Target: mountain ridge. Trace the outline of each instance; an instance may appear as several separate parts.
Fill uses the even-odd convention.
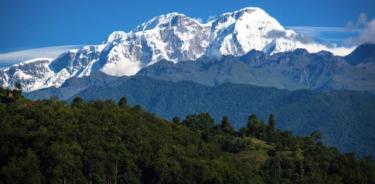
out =
[[[351,64],[354,65],[362,64],[371,63],[375,62],[375,44],[366,43],[359,46],[351,53],[344,58]]]
[[[143,75],[158,79],[174,81],[189,80],[205,85],[212,86],[227,82],[268,87],[275,87],[279,89],[297,90],[304,89],[324,91],[335,90],[345,90],[366,91],[375,92],[375,65],[371,63],[355,66],[350,64],[342,57],[335,56],[328,52],[323,51],[316,53],[309,53],[304,49],[297,49],[294,51],[284,52],[271,55],[259,51],[253,50],[246,54],[238,57],[230,56],[224,56],[219,59],[201,58],[193,62],[182,62],[174,64],[167,61],[157,63],[141,70],[137,75]]]
[[[15,82],[21,82],[25,91],[31,91],[52,86],[59,87],[67,78],[89,76],[92,72],[101,71],[112,76],[129,76],[134,75],[140,70],[163,60],[167,60],[177,63],[183,61],[193,61],[203,56],[210,57],[220,57],[224,55],[242,56],[253,49],[272,54],[294,50],[298,48],[305,48],[312,52],[317,52],[321,50],[336,50],[320,44],[303,41],[302,36],[291,30],[286,29],[265,11],[260,8],[248,7],[229,13],[225,13],[206,23],[202,23],[183,14],[174,13],[158,16],[144,23],[127,33],[122,31],[116,31],[109,35],[105,44],[85,46],[77,50],[70,50],[64,53],[47,65],[41,66],[37,72],[44,73],[39,75],[31,75],[28,79],[17,75],[4,69],[0,71],[0,85],[4,87],[14,87]],[[23,71],[14,65],[13,69],[25,73],[33,73],[29,71]]]

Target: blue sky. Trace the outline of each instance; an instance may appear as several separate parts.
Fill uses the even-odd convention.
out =
[[[349,21],[356,22],[361,12],[370,20],[375,17],[375,0],[369,0],[256,0],[131,0],[53,0],[0,0],[0,53],[25,49],[63,45],[97,44],[102,42],[113,30],[123,30],[127,31],[139,24],[157,15],[175,11],[194,17],[198,17],[205,21],[212,16],[249,6],[257,6],[262,8],[279,21],[282,25],[300,30],[326,42],[328,40],[339,42],[354,32],[343,31],[345,26]]]

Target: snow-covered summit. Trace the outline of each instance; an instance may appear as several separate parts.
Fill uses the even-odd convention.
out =
[[[120,42],[121,42],[125,41],[127,37],[127,33],[123,31],[115,31],[109,35],[107,41],[107,43]]]
[[[191,18],[183,14],[175,12],[174,12],[163,15],[157,16],[146,22],[138,26],[134,29],[133,28],[132,32],[136,32],[150,30],[157,28],[159,29],[163,29],[173,27],[183,27],[188,26],[192,24],[199,24],[201,23],[197,20],[193,18]]]
[[[248,7],[233,12],[225,13],[207,22],[203,23],[198,20],[179,13],[171,13],[155,17],[128,32],[116,31],[109,35],[105,43],[101,45],[85,46],[80,49],[67,51],[53,60],[39,60],[24,63],[22,68],[17,65],[0,71],[0,85],[6,87],[12,87],[16,81],[22,82],[25,92],[53,86],[58,87],[68,78],[88,76],[95,72],[100,71],[109,75],[120,76],[129,76],[134,75],[140,70],[161,60],[168,60],[176,63],[183,61],[193,61],[203,56],[214,57],[225,55],[241,56],[254,49],[271,54],[303,48],[311,52],[318,52],[322,50],[327,50],[337,54],[339,50],[342,54],[352,50],[338,49],[332,49],[318,43],[306,42],[303,37],[292,30],[287,30],[275,19],[260,8]]]

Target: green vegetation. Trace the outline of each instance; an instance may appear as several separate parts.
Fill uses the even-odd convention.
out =
[[[183,81],[177,82],[165,81],[139,76],[128,78],[119,78],[115,80],[107,76],[105,80],[112,83],[99,86],[93,85],[85,90],[75,93],[86,101],[111,99],[117,102],[122,96],[126,96],[128,104],[135,105],[141,105],[146,110],[169,120],[177,116],[182,120],[186,115],[203,112],[207,112],[218,122],[226,115],[236,129],[246,126],[249,113],[255,113],[259,119],[267,120],[272,112],[277,118],[277,128],[283,130],[289,130],[295,135],[308,136],[315,130],[321,131],[324,136],[323,143],[327,145],[336,147],[340,152],[347,153],[353,152],[360,156],[370,155],[375,159],[375,95],[365,92],[343,91],[320,92],[307,90],[291,91],[255,86],[228,83],[212,87],[205,86],[192,82]],[[48,99],[52,96],[56,96],[63,100],[66,94],[72,94],[71,89],[80,90],[93,78],[75,78],[65,84],[60,88],[45,89],[25,94],[29,98],[33,99],[40,98]],[[102,79],[91,83],[100,83]],[[74,97],[67,100],[72,101]]]
[[[289,132],[276,130],[277,119],[271,114],[267,125],[254,115],[250,115],[246,127],[236,130],[232,126],[230,120],[225,116],[217,125],[208,113],[192,114],[181,120],[175,117],[171,123],[145,111],[139,106],[130,107],[124,97],[117,104],[113,101],[97,101],[85,102],[77,96],[70,104],[55,99],[32,101],[22,98],[20,90],[10,90],[0,89],[0,183],[144,183],[375,183],[375,167],[369,156],[359,160],[352,154],[342,155],[336,149],[323,146],[321,132],[315,132],[309,137],[296,137]]]

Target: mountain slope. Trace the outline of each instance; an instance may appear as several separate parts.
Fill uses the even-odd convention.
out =
[[[178,13],[172,13],[156,17],[142,24],[129,32],[117,31],[112,33],[104,44],[83,47],[77,50],[71,50],[64,53],[44,66],[43,70],[29,71],[28,67],[21,68],[16,66],[0,71],[0,85],[4,87],[13,87],[16,82],[20,82],[26,92],[53,86],[58,88],[67,78],[88,76],[99,71],[115,76],[129,76],[134,75],[140,70],[164,59],[176,63],[183,61],[192,61],[204,56],[212,58],[228,55],[239,56],[243,55],[254,49],[270,54],[294,50],[298,48],[304,48],[312,52],[317,52],[321,50],[328,50],[338,54],[343,54],[341,49],[330,48],[326,46],[312,42],[306,42],[302,36],[291,30],[287,30],[263,10],[259,8],[250,7],[229,13],[225,13],[206,23],[202,23],[197,20]],[[40,74],[29,76],[35,80],[27,80],[22,76],[14,75],[8,70],[14,70],[25,73],[36,72]],[[34,65],[31,61],[22,65]],[[344,49],[346,54],[352,49]]]
[[[356,48],[352,53],[345,57],[345,58],[350,64],[354,65],[370,63],[375,63],[375,44],[363,44]]]
[[[321,90],[347,90],[368,91],[375,92],[375,65],[365,65],[353,66],[349,64],[341,57],[334,56],[329,52],[309,53],[303,49],[298,49],[294,51],[279,53],[270,56],[262,52],[253,50],[243,56],[238,57],[228,56],[224,56],[218,59],[202,58],[193,62],[182,62],[175,64],[166,61],[157,63],[149,67],[143,69],[136,75],[146,76],[163,80],[180,81],[193,81],[202,84],[212,86],[224,83],[231,83],[248,84],[267,87],[275,87],[281,89],[296,90],[300,89]]]
[[[156,80],[145,77],[137,76],[129,79],[125,78],[120,78],[109,85],[89,87],[74,96],[80,96],[87,100],[100,99],[112,99],[117,100],[122,96],[126,96],[131,104],[140,104],[148,110],[169,119],[175,116],[184,117],[189,114],[201,112],[209,112],[217,120],[226,115],[231,119],[236,127],[241,127],[250,113],[256,113],[264,120],[270,113],[274,113],[278,119],[278,127],[284,130],[289,130],[299,135],[307,135],[316,129],[323,132],[325,144],[337,146],[341,151],[348,152],[354,151],[360,155],[370,154],[375,157],[375,138],[373,133],[375,129],[375,96],[364,92],[336,91],[331,92],[295,91],[280,90],[273,88],[266,88],[247,85],[231,84],[226,84],[210,87],[190,82],[173,82]],[[63,88],[58,89],[46,89],[25,94],[31,98],[47,98],[51,96],[58,96]]]

